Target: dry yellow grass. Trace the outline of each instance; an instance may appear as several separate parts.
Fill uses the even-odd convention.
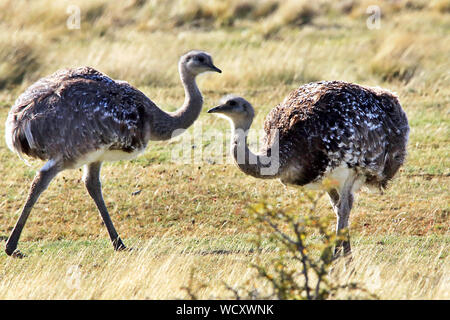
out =
[[[115,254],[108,251],[106,243],[92,243],[88,246],[76,246],[66,243],[62,247],[50,249],[50,245],[34,245],[32,257],[19,261],[10,259],[3,261],[4,268],[0,273],[0,299],[170,299],[189,298],[183,287],[189,286],[199,299],[231,299],[235,296],[225,285],[238,289],[242,295],[256,289],[261,296],[270,293],[270,288],[266,282],[256,277],[256,271],[248,265],[252,263],[264,264],[275,254],[272,250],[258,254],[251,251],[243,237],[220,242],[215,238],[199,242],[197,238],[176,239],[165,237],[133,242],[137,250],[131,252]],[[399,242],[394,246],[376,244],[373,238],[368,237],[355,240],[356,245],[351,266],[346,268],[339,263],[331,274],[334,281],[341,284],[357,282],[373,294],[392,299],[449,299],[449,284],[448,265],[441,261],[449,245],[439,243],[439,239],[431,237],[415,242],[416,248],[398,239],[391,239]],[[336,298],[355,298],[354,293],[342,290]],[[439,254],[435,256],[426,254],[435,249]],[[418,255],[416,251],[423,251]],[[194,276],[191,282],[192,271]]]

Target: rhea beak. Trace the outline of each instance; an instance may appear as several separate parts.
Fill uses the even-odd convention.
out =
[[[208,110],[207,113],[217,113],[219,111],[221,106],[217,106],[215,107],[214,107]]]
[[[224,113],[231,110],[230,106],[226,105],[221,105],[214,107],[208,110],[207,113]]]
[[[210,66],[210,70],[215,72],[222,73],[222,71],[218,68],[212,64]]]

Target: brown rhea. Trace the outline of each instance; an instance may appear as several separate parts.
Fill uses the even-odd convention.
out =
[[[279,178],[283,184],[319,188],[325,177],[337,181],[337,186],[327,192],[337,218],[336,233],[348,228],[349,216],[353,205],[354,195],[363,185],[384,189],[404,162],[409,132],[408,120],[396,96],[386,90],[338,81],[329,81],[305,84],[292,92],[278,105],[269,112],[264,124],[265,134],[263,147],[257,155],[248,149],[247,135],[254,116],[254,110],[250,103],[240,96],[225,96],[218,107],[212,108],[208,112],[222,115],[230,120],[233,130],[231,145],[231,153],[241,171],[256,178],[269,179]],[[352,253],[349,239],[336,246],[335,256],[339,256],[343,247],[344,254]]]
[[[114,227],[103,199],[100,180],[100,169],[103,161],[113,161],[134,158],[144,151],[149,140],[166,140],[181,133],[197,119],[202,108],[203,100],[195,80],[197,75],[207,71],[221,72],[213,63],[211,56],[206,52],[194,50],[187,53],[181,57],[178,66],[181,79],[185,92],[185,101],[181,108],[174,112],[166,112],[160,109],[140,91],[124,81],[113,80],[104,74],[89,67],[61,70],[34,83],[18,98],[9,113],[6,123],[6,141],[10,149],[22,158],[23,155],[48,161],[35,176],[21,214],[6,244],[6,254],[21,257],[20,251],[16,250],[20,235],[33,206],[54,177],[63,170],[84,166],[84,181],[88,192],[95,202],[107,229],[115,250],[121,250],[126,248]]]

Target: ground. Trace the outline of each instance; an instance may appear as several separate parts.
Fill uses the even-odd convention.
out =
[[[249,265],[257,256],[249,240],[256,231],[248,226],[246,213],[249,205],[263,199],[283,207],[303,210],[298,200],[299,190],[286,187],[274,180],[259,180],[246,176],[233,166],[228,155],[229,123],[206,113],[225,94],[235,93],[243,96],[254,105],[256,112],[250,140],[255,151],[266,114],[292,90],[304,83],[319,80],[341,80],[386,88],[396,93],[408,117],[411,129],[407,161],[384,194],[361,191],[350,216],[356,273],[342,275],[360,282],[383,299],[449,299],[449,248],[450,109],[449,48],[450,14],[448,1],[408,1],[388,2],[346,1],[346,6],[320,1],[314,6],[301,1],[230,1],[226,7],[219,1],[126,1],[119,5],[100,0],[79,2],[79,29],[71,18],[74,11],[68,2],[41,1],[30,3],[23,1],[4,1],[0,6],[0,119],[4,119],[17,96],[34,81],[61,68],[89,65],[117,79],[125,80],[141,90],[162,109],[172,111],[182,104],[184,93],[178,79],[177,62],[180,55],[191,49],[207,50],[223,73],[202,75],[198,82],[204,97],[204,109],[195,125],[174,141],[150,143],[145,153],[135,160],[105,164],[102,171],[103,191],[112,219],[125,243],[135,248],[132,252],[114,253],[100,218],[82,183],[80,170],[65,171],[55,179],[33,209],[18,246],[28,257],[21,260],[12,259],[0,252],[0,299],[133,298],[183,298],[192,269],[198,282],[209,285],[199,289],[199,298],[232,297],[223,285],[240,286],[249,280],[252,285],[261,287]],[[0,142],[0,238],[6,240],[17,219],[34,175],[42,163],[34,160],[29,167],[9,150],[2,138]],[[370,5],[378,5],[381,12],[380,29],[374,27],[366,10]],[[198,157],[194,161],[175,161],[174,155],[181,145]],[[333,218],[330,203],[323,197],[316,213]],[[200,133],[212,131],[225,139],[222,144]],[[4,135],[4,121],[0,122],[0,134]]]

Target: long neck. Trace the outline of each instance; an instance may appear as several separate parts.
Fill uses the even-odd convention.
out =
[[[174,137],[184,132],[184,130],[191,126],[198,117],[201,111],[203,103],[203,98],[195,80],[195,76],[185,70],[180,66],[179,68],[181,81],[185,92],[185,99],[183,104],[179,109],[174,112],[165,112],[161,110],[160,114],[155,118],[152,127],[152,140],[166,140]]]
[[[190,73],[185,72],[180,68],[180,77],[184,88],[185,94],[185,99],[183,104],[181,108],[174,112],[170,113],[173,123],[173,130],[180,129],[186,129],[193,124],[193,123],[198,117],[201,111],[203,103],[203,99],[200,91],[197,85],[195,80],[195,76]]]
[[[231,153],[237,166],[245,173],[254,177],[265,179],[272,179],[278,177],[279,167],[279,151],[271,149],[270,154],[255,154],[248,148],[247,139],[248,131],[250,124],[241,126],[235,128],[233,125],[233,132],[231,142]]]

